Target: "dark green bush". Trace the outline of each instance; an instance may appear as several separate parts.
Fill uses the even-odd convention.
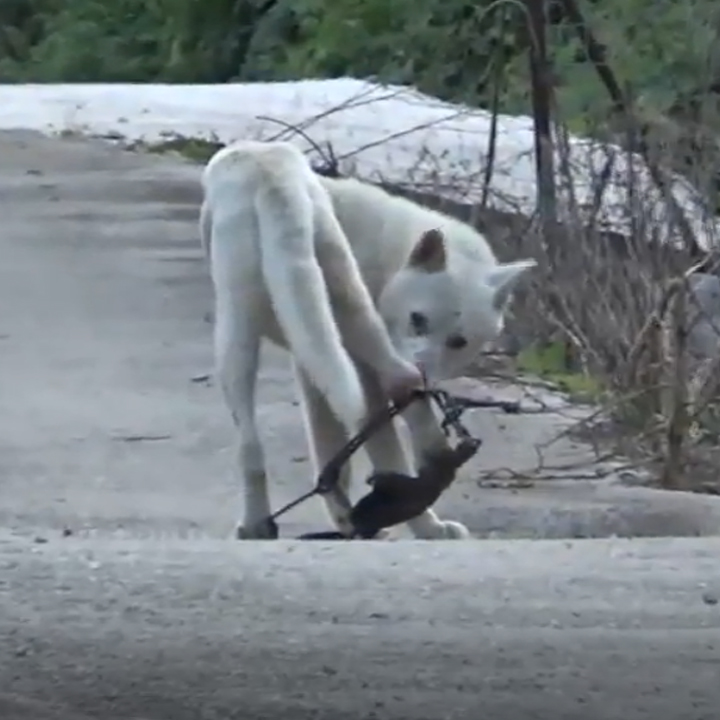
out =
[[[501,108],[512,113],[528,109],[527,41],[522,0],[232,0],[0,0],[0,80],[5,82],[112,81],[218,82],[350,75],[416,84],[423,90],[447,99],[486,104],[494,83],[494,63],[501,62]],[[590,24],[608,48],[609,61],[619,79],[654,112],[664,113],[695,102],[709,87],[720,88],[718,28],[720,24],[720,8],[714,0],[584,0],[581,5]],[[573,29],[562,23],[550,27],[549,41],[560,102],[566,119],[581,126],[603,117],[610,105],[592,70],[585,62]],[[549,0],[551,18],[556,19],[556,9]]]

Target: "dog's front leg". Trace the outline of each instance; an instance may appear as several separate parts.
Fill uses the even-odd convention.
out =
[[[447,441],[433,413],[429,402],[425,400],[416,400],[406,409],[403,416],[409,427],[416,467],[421,467],[426,451],[448,446]],[[365,447],[375,472],[396,472],[408,475],[415,475],[403,447],[398,427],[392,422],[381,428],[367,440]],[[428,509],[407,523],[413,535],[419,539],[464,539],[469,537],[469,531],[460,523],[452,521],[442,521],[432,509]],[[387,404],[386,396],[375,374],[361,365],[361,377],[366,393],[371,414],[380,410]]]
[[[422,467],[425,463],[426,455],[431,452],[448,448],[449,444],[432,409],[429,399],[424,398],[414,402],[404,411],[403,418],[407,424],[416,468]],[[431,508],[407,523],[415,537],[423,539],[466,539],[470,537],[469,531],[462,523],[450,520],[442,521]]]

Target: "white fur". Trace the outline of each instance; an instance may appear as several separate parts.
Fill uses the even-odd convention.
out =
[[[255,388],[261,337],[289,349],[293,356],[316,469],[326,463],[368,412],[385,403],[388,393],[402,392],[418,382],[417,364],[430,382],[460,375],[485,343],[494,339],[502,328],[504,310],[515,282],[535,261],[499,265],[484,238],[465,224],[355,180],[316,177],[300,152],[291,144],[244,141],[221,150],[209,161],[203,176],[204,199],[200,220],[202,244],[210,259],[215,292],[215,347],[218,378],[239,434],[238,467],[246,488],[242,537],[262,537],[264,530],[257,523],[270,511],[264,460],[255,418]],[[374,469],[411,472],[395,426],[389,424],[366,445]],[[445,442],[429,406],[416,402],[403,416],[408,423],[416,462],[433,446]],[[409,524],[416,538],[467,537],[467,531],[459,523],[441,522],[430,509]],[[338,528],[347,527],[347,511],[331,499],[327,507]],[[410,321],[410,313],[422,313],[428,325],[420,335]],[[447,349],[447,338],[462,336],[468,344],[462,349]],[[439,228],[441,237],[420,246],[423,234]],[[346,489],[350,479],[348,470],[341,479]]]
[[[336,215],[349,240],[365,281],[390,332],[394,345],[411,362],[422,362],[430,382],[457,377],[466,369],[484,345],[495,339],[502,330],[504,312],[510,292],[523,274],[537,264],[534,260],[523,260],[499,265],[485,238],[470,226],[446,215],[420,206],[404,198],[392,196],[380,188],[351,179],[321,179],[331,195]],[[429,273],[422,268],[409,268],[405,262],[421,236],[430,229],[439,229],[445,237],[446,271]],[[422,311],[431,321],[431,331],[426,338],[418,338],[407,323],[410,310]],[[461,351],[446,351],[444,342],[450,334],[460,334],[468,340],[467,346]]]

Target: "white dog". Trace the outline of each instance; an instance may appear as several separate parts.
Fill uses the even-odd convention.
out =
[[[210,260],[215,298],[215,339],[216,373],[238,433],[238,469],[244,484],[244,519],[237,537],[264,538],[269,530],[261,521],[271,512],[264,461],[255,415],[255,393],[261,338],[266,338],[292,352],[315,466],[321,468],[373,410],[425,381],[430,383],[460,375],[487,342],[499,336],[508,299],[521,274],[536,265],[533,259],[499,265],[485,239],[468,225],[356,180],[317,177],[301,152],[290,143],[242,141],[220,150],[209,162],[203,174],[204,199],[200,220],[202,244]],[[395,426],[388,424],[364,446],[375,470],[412,472]],[[428,404],[414,403],[405,413],[415,458],[443,438]],[[461,523],[440,520],[430,509],[408,524],[417,538],[464,538],[469,534]],[[340,531],[348,531],[347,510],[328,497],[329,514]],[[349,469],[341,481],[347,493]]]

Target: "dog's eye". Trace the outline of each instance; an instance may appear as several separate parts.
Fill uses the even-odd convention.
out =
[[[414,311],[410,313],[410,324],[413,331],[419,335],[426,335],[429,330],[429,322],[427,316],[420,312]]]
[[[459,334],[454,334],[449,336],[446,340],[446,348],[453,350],[460,350],[466,347],[468,343],[467,339],[463,335]]]

